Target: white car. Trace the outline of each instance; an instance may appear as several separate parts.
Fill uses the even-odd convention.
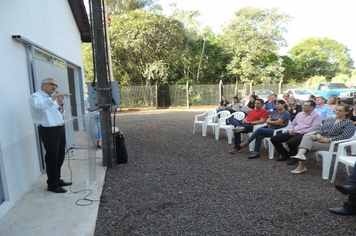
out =
[[[289,89],[285,92],[287,93],[291,96],[289,97],[293,97],[297,99],[301,105],[306,101],[309,100],[309,96],[311,95],[318,96],[311,91],[306,89]]]

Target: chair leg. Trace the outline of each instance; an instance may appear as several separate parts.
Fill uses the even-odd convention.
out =
[[[220,130],[217,126],[215,129],[215,139],[218,140],[219,140],[219,130]]]
[[[254,150],[255,144],[255,140],[253,140],[249,145],[249,151],[253,152]]]
[[[323,155],[322,166],[322,178],[325,179],[329,179],[330,168],[331,166],[332,156],[332,152],[331,154],[325,155]]]
[[[318,161],[319,161],[319,157],[317,152],[315,152],[315,156],[317,160]]]
[[[207,125],[203,124],[202,125],[202,136],[206,136],[207,130]]]
[[[265,140],[268,142],[269,154],[269,159],[273,159],[274,157],[274,147],[270,140]]]
[[[226,129],[226,131],[228,139],[228,143],[231,144],[232,142],[232,138],[233,134],[232,129]]]
[[[349,168],[347,164],[345,164],[346,171],[348,175],[349,177],[350,175]]]
[[[332,184],[335,180],[337,172],[338,164],[339,160],[338,162],[338,158],[336,158],[335,162],[334,169],[331,182]]]

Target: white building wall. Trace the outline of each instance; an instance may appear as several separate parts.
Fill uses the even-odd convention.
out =
[[[0,137],[2,157],[0,170],[5,170],[5,188],[6,203],[0,205],[0,219],[7,211],[37,179],[41,173],[39,166],[39,159],[36,147],[35,132],[27,100],[30,94],[28,70],[25,46],[20,42],[12,39],[12,35],[20,35],[64,58],[76,65],[83,68],[80,34],[76,24],[67,0],[13,0],[9,1],[1,0],[0,15],[0,92],[1,96]],[[46,182],[43,187],[46,188]]]

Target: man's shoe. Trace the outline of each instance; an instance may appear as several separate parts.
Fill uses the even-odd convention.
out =
[[[306,161],[306,159],[305,155],[301,155],[303,156],[292,156],[289,158],[294,159],[301,161]]]
[[[292,159],[288,161],[287,165],[293,165],[298,163],[298,161],[292,160]]]
[[[229,150],[230,155],[231,154],[235,154],[242,151],[241,148],[233,148]]]
[[[343,215],[356,215],[356,212],[352,212],[347,209],[343,207],[339,207],[337,208],[329,208],[329,212],[330,211],[333,213]]]
[[[337,190],[344,194],[351,195],[356,195],[356,188],[350,185],[340,186],[342,185],[337,185],[335,186]]]
[[[290,158],[288,157],[290,156],[281,156],[281,157],[276,160],[279,161],[285,161]]]
[[[57,182],[59,186],[68,186],[73,184],[70,182],[65,182],[65,181],[61,179]]]
[[[68,191],[64,189],[60,186],[48,186],[48,191],[54,192],[57,193],[65,193]]]
[[[249,156],[248,159],[253,159],[261,157],[258,155],[254,155],[256,156]]]
[[[243,132],[245,129],[245,127],[237,126],[233,128],[232,131],[236,133],[241,132]]]

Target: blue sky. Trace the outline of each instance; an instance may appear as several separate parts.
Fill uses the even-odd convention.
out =
[[[201,0],[159,0],[159,4],[161,4],[166,15],[170,15],[170,11],[169,4],[176,1],[179,9],[192,10],[199,10],[202,14],[201,22],[206,26],[212,27],[215,33],[219,33],[223,24],[232,18],[234,12],[243,7],[248,6],[266,8],[278,7],[280,12],[284,12],[290,15],[294,18],[287,28],[289,32],[284,36],[289,46],[278,51],[282,55],[286,55],[288,51],[302,39],[310,37],[326,37],[334,39],[347,46],[350,50],[351,58],[356,62],[356,0],[302,0],[298,1],[284,0],[221,0],[217,1]]]

